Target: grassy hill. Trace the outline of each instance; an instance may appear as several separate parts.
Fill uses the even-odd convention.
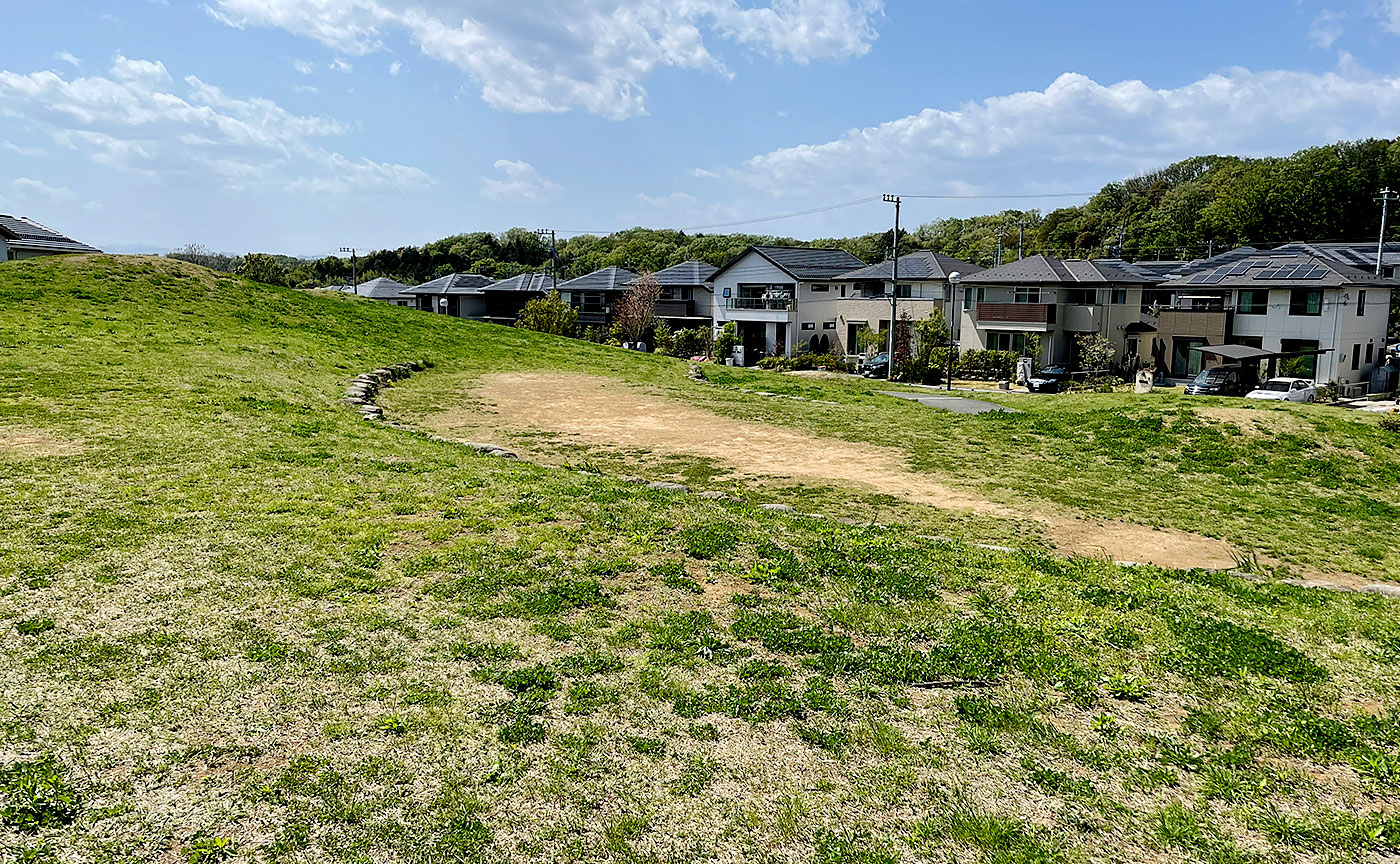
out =
[[[1035,551],[1001,553],[925,535],[1031,542],[1016,518],[969,517],[840,488],[724,481],[705,462],[562,448],[550,452],[589,471],[489,458],[454,443],[366,422],[338,401],[350,377],[390,362],[428,361],[433,368],[384,396],[394,415],[420,422],[463,407],[484,374],[525,370],[598,371],[715,414],[908,453],[911,465],[996,501],[1216,534],[1300,569],[1393,575],[1395,448],[1374,425],[1309,407],[1221,415],[1223,403],[1093,396],[1016,403],[1021,415],[952,416],[878,396],[868,385],[711,370],[712,383],[811,397],[806,403],[695,383],[677,361],[412,312],[350,297],[295,294],[169,261],[99,257],[0,264],[0,848],[31,861],[775,861],[812,862],[1343,861],[1400,853],[1397,601],[1209,572],[1132,567]],[[630,472],[727,484],[743,501],[711,501],[621,481]],[[880,518],[889,527],[862,527],[754,506],[771,500]]]

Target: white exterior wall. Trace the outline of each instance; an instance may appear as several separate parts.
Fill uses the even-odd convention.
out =
[[[1351,383],[1369,380],[1371,371],[1383,359],[1389,313],[1390,291],[1388,285],[1366,288],[1366,302],[1363,314],[1357,315],[1358,288],[1324,288],[1321,316],[1289,315],[1292,289],[1300,286],[1271,289],[1265,315],[1236,313],[1233,317],[1232,336],[1260,338],[1263,350],[1281,351],[1283,340],[1316,340],[1320,349],[1333,349],[1318,358],[1316,373],[1317,381],[1339,381]],[[1354,345],[1360,345],[1361,359],[1356,370],[1351,369]],[[1373,345],[1371,364],[1364,361],[1367,342]]]
[[[713,283],[712,306],[714,331],[717,335],[719,331],[729,321],[763,322],[765,326],[765,351],[770,354],[787,351],[794,339],[794,312],[784,310],[751,310],[729,309],[727,301],[738,297],[740,284],[793,285],[796,293],[800,291],[797,280],[756,252],[750,252],[728,269],[717,276]],[[776,339],[777,325],[781,322],[789,323],[785,346],[778,346]],[[731,296],[724,297],[727,288]]]

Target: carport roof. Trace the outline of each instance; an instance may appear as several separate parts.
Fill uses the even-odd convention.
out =
[[[1289,357],[1318,355],[1328,353],[1333,349],[1312,349],[1300,351],[1269,351],[1251,346],[1228,344],[1227,345],[1201,346],[1192,347],[1190,350],[1237,361],[1259,360]]]

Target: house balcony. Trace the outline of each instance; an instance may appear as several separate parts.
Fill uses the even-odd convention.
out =
[[[794,306],[794,300],[790,298],[729,298],[725,300],[727,309],[743,311],[778,311],[787,312],[792,310]]]
[[[1056,323],[1056,304],[1006,303],[984,303],[977,304],[975,311],[975,319],[978,326],[992,329],[1051,330]]]

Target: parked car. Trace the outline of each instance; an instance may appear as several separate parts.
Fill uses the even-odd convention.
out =
[[[859,373],[865,377],[878,378],[884,378],[888,376],[889,364],[889,357],[888,353],[883,352],[878,354],[859,366]]]
[[[1027,379],[1027,387],[1030,392],[1053,393],[1061,392],[1072,379],[1072,373],[1065,366],[1052,366],[1042,368],[1039,372]]]
[[[1299,402],[1315,402],[1317,393],[1316,383],[1308,379],[1280,377],[1270,379],[1246,394],[1246,398],[1264,400]]]
[[[1243,396],[1255,389],[1257,382],[1257,372],[1238,366],[1220,366],[1202,370],[1185,389],[1185,395]]]

